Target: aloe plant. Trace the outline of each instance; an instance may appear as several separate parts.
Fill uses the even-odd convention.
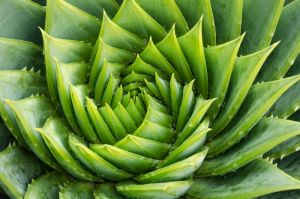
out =
[[[300,51],[300,0],[132,0],[2,0],[0,4],[0,125],[0,184],[3,194],[11,198],[59,198],[63,199],[72,198],[201,198],[209,199],[256,198],[295,198],[299,195],[300,181],[299,149],[300,145],[300,75],[298,55]]]

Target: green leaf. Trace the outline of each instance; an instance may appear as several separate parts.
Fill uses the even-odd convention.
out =
[[[46,32],[42,31],[43,38],[44,44],[44,49],[46,69],[46,77],[50,94],[52,101],[56,103],[59,107],[59,101],[56,71],[56,59],[62,63],[83,62],[88,62],[92,48],[89,44],[83,42],[71,40],[58,39],[47,34]]]
[[[136,0],[137,3],[160,24],[167,30],[169,30],[172,28],[173,24],[176,24],[177,30],[176,30],[179,35],[183,35],[185,33],[189,30],[187,22],[186,22],[184,17],[174,1],[172,0],[164,0],[166,1],[157,0],[151,1],[151,3],[150,4],[148,0]]]
[[[223,43],[234,39],[238,37],[241,33],[242,18],[243,12],[243,0],[213,0],[211,1],[216,27],[217,43]]]
[[[62,199],[75,199],[73,198],[80,199],[94,199],[93,194],[93,193],[95,189],[95,184],[93,184],[88,182],[80,181],[74,181],[70,184],[65,185],[67,186],[62,187],[59,194],[59,198]]]
[[[33,68],[42,68],[42,49],[37,45],[33,43],[25,41],[0,37],[0,70],[19,70],[25,67]]]
[[[115,188],[114,184],[108,183],[103,183],[99,185],[95,188],[94,195],[95,199],[111,199],[109,198],[118,199],[124,199],[124,197],[118,193],[116,189]]]
[[[234,66],[239,48],[244,36],[243,35],[233,40],[223,44],[211,47],[205,48],[205,54],[208,72],[209,82],[209,98],[217,98],[216,100],[210,109],[208,115],[211,121],[213,121],[217,115],[224,100],[228,87]]]
[[[208,149],[207,148],[202,151],[191,156],[185,159],[180,161],[150,172],[138,176],[134,179],[141,183],[148,183],[163,182],[167,182],[181,180],[185,179],[191,176],[197,170],[198,170],[202,163],[207,153]]]
[[[5,37],[17,39],[22,40],[26,40],[34,42],[40,44],[41,42],[41,37],[39,32],[38,27],[43,27],[45,18],[45,9],[41,6],[33,1],[23,0],[2,0],[0,3],[1,22],[0,23],[1,30],[0,31],[0,37]]]
[[[263,116],[282,94],[295,83],[300,80],[300,76],[295,76],[293,77],[287,78],[280,80],[262,83],[254,85],[250,90],[240,110],[237,114],[235,119],[232,121],[232,125],[224,131],[223,130],[222,134],[211,141],[208,145],[210,149],[209,152],[209,156],[214,156],[223,152],[232,146],[236,143],[242,138],[247,135],[252,128]]]
[[[140,52],[145,46],[145,41],[136,35],[124,29],[117,24],[112,21],[106,14],[105,12],[104,12],[102,24],[98,40],[101,39],[106,43],[111,46],[113,47],[127,50],[131,52]]]
[[[153,39],[153,40],[157,42],[166,36],[166,32],[162,26],[158,23],[149,15],[137,4],[135,0],[124,0],[120,8],[117,13],[113,19],[114,22],[122,27],[127,30],[137,35],[143,39],[148,40],[151,35]]]
[[[157,161],[157,160],[152,159],[144,157],[140,155],[132,153],[114,146],[108,145],[91,144],[90,147],[93,151],[103,158],[117,167],[125,170],[129,172],[134,174],[144,172],[152,168],[156,165]]]
[[[185,82],[189,82],[193,79],[193,75],[191,71],[190,67],[179,44],[179,42],[176,36],[175,30],[175,26],[174,25],[166,37],[158,43],[156,45],[157,49],[166,57],[167,57],[169,62],[173,65],[176,70],[180,75],[181,78],[185,80]]]
[[[182,36],[178,38],[178,41],[183,52],[189,64],[195,80],[195,85],[197,93],[202,95],[206,99],[208,95],[208,80],[206,64],[203,44],[202,35],[202,30],[203,18],[200,18],[199,22],[188,32]]]
[[[210,137],[214,136],[221,132],[230,122],[238,111],[257,75],[260,69],[267,57],[273,50],[278,44],[275,44],[271,46],[262,50],[246,56],[242,56],[237,58],[232,74],[229,85],[228,93],[226,94],[225,103],[222,110],[212,125],[212,130],[209,134]]]
[[[3,121],[6,125],[16,140],[25,146],[25,141],[22,136],[16,120],[14,115],[12,111],[8,105],[3,100],[7,99],[16,100],[22,99],[31,95],[39,94],[39,93],[43,94],[47,94],[47,89],[46,80],[41,76],[31,71],[23,71],[25,70],[20,71],[16,70],[14,71],[8,70],[9,71],[3,70],[0,73],[0,102],[1,100],[0,106],[0,110]]]
[[[172,110],[175,122],[176,120],[177,122],[181,105],[183,94],[183,90],[181,86],[176,80],[174,75],[171,76],[170,85],[170,92],[172,104]]]
[[[33,155],[29,152],[22,148],[18,146],[10,146],[4,150],[0,152],[0,168],[1,172],[0,177],[0,185],[5,192],[10,198],[15,199],[19,199],[23,198],[27,188],[27,186],[33,178],[35,178],[41,175],[45,172],[47,167],[43,164]]]
[[[299,180],[300,180],[300,171],[299,167],[300,163],[299,156],[300,153],[298,152],[295,153],[286,157],[278,162],[278,167],[290,175]]]
[[[110,129],[114,137],[117,141],[122,139],[123,138],[128,134],[126,133],[131,133],[133,132],[128,132],[116,114],[107,103],[105,106],[100,108],[99,111],[102,117]]]
[[[84,11],[99,18],[102,18],[104,12],[106,12],[110,15],[108,16],[114,16],[119,8],[119,7],[118,3],[114,0],[92,0],[88,1],[82,0],[66,0],[66,1]]]
[[[186,192],[190,187],[192,183],[189,181],[177,181],[173,182],[160,183],[140,184],[134,184],[130,183],[126,184],[120,184],[116,186],[118,192],[119,192],[127,197],[136,199],[141,198],[146,199],[150,199],[154,198],[159,199],[169,199],[178,198],[184,195]]]
[[[86,96],[88,96],[88,86],[86,85],[76,85],[78,86],[68,85],[70,86],[70,90],[72,102],[77,121],[82,133],[90,142],[95,143],[100,143],[100,141],[96,133],[88,116],[87,110],[86,107]]]
[[[71,149],[77,158],[88,168],[92,171],[98,174],[98,175],[111,181],[121,181],[129,178],[133,176],[123,170],[119,169],[108,162],[99,156],[94,152],[90,149],[87,146],[84,140],[81,138],[73,134],[69,134],[69,144]]]
[[[128,134],[125,138],[124,138],[115,144],[115,146],[121,149],[146,157],[154,159],[159,160],[163,159],[169,151],[171,145],[163,143],[148,139]]]
[[[118,118],[121,122],[122,124],[125,128],[128,133],[130,133],[134,132],[137,128],[137,126],[134,119],[133,119],[129,113],[121,103],[118,103],[117,107],[114,110],[114,111]]]
[[[73,157],[72,151],[69,145],[68,140],[69,136],[72,132],[66,122],[63,119],[55,118],[53,119],[48,119],[43,128],[37,129],[43,138],[48,147],[55,158],[62,168],[73,176],[82,180],[91,181],[100,181],[101,183],[101,178],[100,178],[89,171],[84,167],[83,167],[81,163]]]
[[[300,181],[297,180],[289,176],[275,166],[271,164],[264,160],[257,159],[233,173],[223,176],[200,178],[197,179],[187,193],[188,197],[186,198],[195,199],[201,198],[210,199],[241,199],[254,198],[266,194],[274,192],[286,190],[299,189],[300,185]]]
[[[96,132],[102,143],[107,144],[114,144],[116,141],[112,133],[105,122],[103,118],[99,112],[96,105],[95,104],[91,99],[87,98],[86,97],[86,101],[88,114],[94,127],[95,127]]]
[[[52,0],[47,2],[46,12],[45,31],[49,34],[55,37],[63,39],[77,40],[81,40],[93,43],[95,43],[97,39],[99,32],[101,23],[99,19],[81,10],[70,4],[66,1],[62,0]]]
[[[34,179],[30,185],[28,185],[24,198],[25,199],[31,199],[35,198],[44,199],[55,199],[59,198],[60,185],[61,186],[70,182],[71,178],[65,174],[60,172],[54,171],[53,172],[43,175],[35,180]]]
[[[146,47],[139,55],[143,60],[149,64],[150,64],[163,72],[167,75],[170,76],[173,74],[175,75],[177,80],[182,81],[182,80],[179,74],[174,68],[162,54],[153,42],[151,36]],[[152,58],[155,57],[155,59]]]
[[[244,0],[243,11],[243,16],[242,31],[247,33],[245,37],[244,41],[241,47],[242,54],[248,54],[262,49],[270,45],[272,39],[279,20],[284,3],[284,0],[261,1],[259,0]],[[278,41],[278,39],[272,41]]]
[[[61,63],[57,61],[56,65],[58,93],[59,95],[60,101],[64,114],[70,125],[76,133],[81,134],[82,134],[79,127],[78,126],[76,119],[75,113],[73,107],[70,90],[70,84],[75,85],[82,84],[86,83],[89,68],[87,64],[81,63],[68,63],[70,64]]]
[[[218,157],[206,160],[203,165],[198,172],[199,176],[221,175],[235,170],[243,166],[254,159],[268,151],[279,144],[283,142],[300,134],[300,123],[292,121],[282,119],[268,118],[263,118],[252,130],[247,138],[243,140],[232,148],[227,152],[222,154]]]
[[[271,55],[270,57],[264,65],[260,73],[258,80],[268,81],[282,78],[286,73],[294,62],[300,51],[300,34],[299,30],[300,22],[300,16],[298,12],[300,8],[300,1],[296,0],[284,7],[273,38],[273,41],[281,40],[281,43]]]
[[[58,115],[52,103],[48,98],[40,96],[34,96],[36,97],[31,97],[18,101],[6,100],[6,102],[10,107],[14,114],[16,120],[20,129],[22,137],[23,137],[27,145],[33,152],[33,153],[49,166],[56,169],[60,168],[56,162],[55,159],[46,145],[41,135],[37,132],[36,128],[41,128],[49,117],[54,117]]]
[[[100,103],[102,106],[106,104],[110,105],[114,94],[116,89],[117,89],[120,83],[120,79],[111,74],[105,89],[103,93],[102,100],[101,98],[101,103]],[[124,89],[125,91],[125,86]]]
[[[166,166],[170,164],[184,159],[194,154],[199,151],[204,144],[206,140],[206,136],[208,131],[210,130],[208,127],[208,122],[204,120],[198,127],[192,134],[192,135],[187,138],[183,143],[176,148],[170,151],[167,157],[162,161],[158,164],[158,168],[160,168]]]
[[[182,13],[187,21],[188,24],[190,28],[194,26],[199,20],[203,14],[204,21],[203,25],[203,34],[205,47],[207,45],[215,45],[216,43],[216,35],[214,18],[212,9],[211,2],[210,0],[192,0],[188,1],[184,0],[176,0],[176,2]]]

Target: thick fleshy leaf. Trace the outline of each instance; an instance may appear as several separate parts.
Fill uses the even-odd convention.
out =
[[[203,28],[204,42],[205,46],[208,45],[215,45],[216,43],[216,35],[214,18],[210,0],[192,0],[188,1],[184,0],[176,0],[176,2],[181,11],[185,18],[190,28],[194,26],[198,21],[203,14],[204,21]]]
[[[274,105],[271,109],[270,112],[272,115],[277,116],[281,118],[287,118],[300,109],[300,96],[299,92],[300,88],[300,82],[299,82],[294,85],[285,93],[284,93]]]
[[[32,1],[22,0],[23,1],[17,0],[2,0],[0,3],[0,8],[1,18],[0,25],[1,29],[0,32],[0,37],[5,37],[23,40],[31,41],[37,43],[41,43],[41,37],[39,32],[38,27],[43,27],[45,18],[45,9],[38,4]]]
[[[119,8],[119,7],[118,3],[114,0],[92,0],[88,1],[84,0],[66,0],[66,1],[84,11],[99,18],[102,18],[104,10],[108,13],[109,16],[114,16],[117,11]]]
[[[168,182],[172,181],[183,180],[193,175],[194,172],[199,169],[207,153],[208,149],[207,148],[202,151],[195,154],[185,159],[180,161],[158,169],[145,174],[141,174],[134,179],[141,183],[147,183],[164,182]]]
[[[99,156],[97,154],[87,147],[87,145],[83,139],[75,135],[71,134],[70,136],[69,134],[69,143],[70,147],[77,158],[88,168],[99,175],[100,176],[107,179],[107,180],[114,181],[121,181],[129,178],[133,176],[132,175],[114,166]]]
[[[22,99],[31,95],[40,94],[47,94],[47,87],[45,79],[41,76],[31,71],[24,71],[26,70],[18,71],[19,70],[13,71],[9,71],[4,70],[0,72],[0,88],[1,86],[0,93],[0,110],[3,121],[6,125],[16,140],[18,140],[21,144],[25,145],[25,142],[22,136],[20,131],[16,120],[14,115],[12,111],[3,100],[7,99],[16,100]]]
[[[153,39],[152,40],[157,41],[161,40],[165,35],[166,37],[166,32],[162,26],[158,23],[139,6],[135,0],[124,0],[120,8],[117,13],[113,19],[113,21],[125,29],[135,34],[143,39],[148,40],[151,35]]]
[[[115,23],[104,13],[103,18],[102,24],[98,40],[101,39],[106,43],[111,46],[118,48],[127,50],[131,52],[138,52],[142,50],[145,46],[145,41],[140,38],[136,35],[124,29],[117,24]]]
[[[37,45],[33,43],[25,41],[0,37],[0,70],[19,70],[25,67],[31,68],[35,68],[39,69],[43,63],[42,62],[42,49]]]
[[[123,149],[130,152],[154,159],[159,159],[157,160],[163,159],[168,152],[171,146],[171,145],[140,137],[128,134],[125,138],[124,138],[115,144],[116,147]]]
[[[41,96],[37,96],[33,97],[30,97],[19,101],[5,100],[12,110],[16,119],[21,132],[21,134],[25,141],[27,145],[35,154],[38,157],[45,163],[49,166],[56,169],[61,168],[57,164],[53,156],[47,147],[42,137],[36,130],[36,128],[41,128],[49,117],[56,117],[57,113],[52,103],[48,98]]]
[[[228,149],[236,143],[242,138],[247,135],[252,128],[263,116],[282,94],[298,81],[300,80],[300,76],[295,76],[293,77],[287,78],[280,80],[262,83],[254,85],[250,90],[240,110],[237,114],[235,119],[232,121],[232,125],[224,131],[223,131],[221,135],[212,140],[208,145],[210,149],[209,152],[209,156],[214,156],[221,153]]]
[[[244,41],[241,47],[241,52],[244,54],[249,54],[262,49],[270,45],[272,39],[284,4],[284,0],[273,0],[269,1],[251,0],[244,0],[243,10],[243,14],[242,31],[247,33],[245,37]],[[277,42],[279,40],[273,40]]]
[[[198,172],[199,176],[221,175],[237,169],[263,154],[279,144],[295,136],[300,135],[300,123],[292,121],[282,119],[268,118],[263,118],[253,129],[249,134],[247,138],[243,140],[228,151],[215,158],[206,160],[203,165]]]
[[[275,48],[277,44],[274,45],[252,54],[245,56],[238,57],[235,64],[230,81],[228,93],[226,95],[224,107],[212,125],[212,130],[209,134],[210,138],[211,137],[217,134],[223,130],[229,123],[233,119],[235,115],[238,111],[244,100],[259,71],[264,62],[267,58],[267,57],[272,51]]]
[[[93,151],[111,163],[119,168],[121,168],[131,173],[139,173],[144,172],[152,168],[156,165],[157,161],[153,159],[144,157],[127,151],[110,145],[105,145],[94,144],[90,145],[90,147]]]
[[[75,199],[73,198],[80,199],[94,199],[93,194],[93,193],[95,189],[95,184],[89,183],[90,182],[78,181],[74,181],[70,184],[65,185],[67,186],[62,187],[59,193],[59,198],[62,199]]]
[[[27,188],[27,186],[33,178],[39,177],[41,175],[46,171],[47,167],[43,164],[33,155],[29,152],[22,148],[17,146],[10,146],[4,150],[0,152],[0,184],[1,187],[10,198],[14,199],[18,199],[23,198]]]
[[[77,123],[75,113],[73,107],[70,90],[70,84],[75,85],[87,83],[88,70],[89,68],[87,64],[81,63],[71,63],[67,64],[61,63],[58,60],[56,65],[57,69],[57,80],[58,92],[60,100],[60,103],[62,107],[64,114],[70,125],[74,130],[76,133],[81,134],[80,130]]]
[[[37,129],[43,138],[48,147],[55,158],[62,168],[73,176],[82,180],[93,181],[101,181],[101,179],[90,172],[87,169],[81,165],[81,163],[74,158],[70,147],[68,141],[69,136],[72,132],[65,121],[56,117],[55,119],[48,119],[43,128]]]
[[[185,80],[185,82],[189,82],[193,79],[193,75],[191,71],[190,67],[179,44],[179,42],[176,36],[175,30],[175,26],[174,25],[168,34],[163,40],[156,44],[156,46],[161,53],[166,57],[168,58],[168,60],[174,67],[179,74],[181,78]]]
[[[215,19],[216,27],[217,42],[219,43],[223,43],[232,40],[236,38],[240,35],[241,31],[242,20],[243,8],[243,0],[212,0],[211,2],[213,11],[214,19]]]
[[[241,199],[254,198],[266,194],[279,191],[296,189],[300,189],[300,181],[296,180],[296,179],[289,176],[275,166],[271,164],[264,160],[258,159],[253,161],[249,164],[233,173],[223,176],[200,178],[197,179],[187,193],[188,197],[186,198],[195,199],[199,198],[212,199]]]
[[[173,24],[176,24],[176,30],[179,35],[182,35],[188,31],[188,25],[184,17],[177,6],[174,0],[163,0],[165,1],[157,0],[152,0],[150,4],[148,0],[136,0],[137,3],[149,14],[160,24],[167,30],[169,30],[172,28]]]
[[[209,84],[209,98],[217,98],[216,100],[210,109],[208,115],[211,121],[213,121],[217,115],[225,97],[227,91],[231,76],[237,56],[238,51],[241,43],[243,39],[244,34],[236,39],[220,45],[209,47],[205,49],[205,54],[208,72]]]
[[[100,143],[100,141],[92,125],[90,118],[88,117],[88,113],[86,107],[86,96],[88,96],[88,86],[86,85],[80,85],[76,86],[70,85],[71,99],[72,99],[73,107],[77,120],[77,121],[82,133],[90,142],[95,143]]]
[[[48,174],[43,175],[40,177],[32,181],[30,185],[28,185],[24,198],[25,199],[38,199],[36,198],[43,199],[55,199],[59,198],[60,185],[61,186],[71,181],[71,178],[67,175],[63,173],[55,171]]]
[[[115,184],[107,183],[103,183],[99,185],[95,188],[94,195],[95,199],[111,199],[109,198],[118,199],[124,199],[124,197],[118,193],[114,185]]]
[[[57,85],[56,58],[60,62],[64,63],[79,62],[88,62],[92,48],[89,44],[79,41],[59,39],[51,36],[46,33],[47,32],[42,31],[44,48],[45,59],[46,69],[46,74],[49,91],[53,102],[57,103],[57,106],[59,106],[59,99]]]
[[[70,4],[66,1],[62,0],[52,0],[47,2],[46,13],[45,31],[52,36],[63,39],[77,40],[81,40],[93,43],[96,42],[97,38],[100,28],[101,23],[99,19],[81,10]]]
[[[195,80],[195,85],[197,93],[202,95],[206,99],[208,95],[208,80],[206,64],[203,44],[202,35],[202,24],[203,18],[200,18],[200,19],[196,25],[188,32],[184,35],[178,38],[179,43],[182,50],[189,64]]]
[[[280,44],[272,54],[265,64],[260,73],[258,80],[268,81],[282,78],[286,73],[294,62],[299,53],[300,49],[300,33],[299,29],[300,25],[300,16],[298,12],[300,8],[300,0],[296,0],[283,8],[282,12],[273,40],[275,42],[281,40]]]
[[[192,183],[189,181],[177,181],[173,182],[158,183],[142,184],[134,184],[130,183],[122,184],[117,185],[116,187],[118,191],[119,192],[127,197],[135,199],[141,198],[146,199],[154,199],[152,198],[161,199],[169,199],[178,198],[184,195],[186,192],[190,187]]]

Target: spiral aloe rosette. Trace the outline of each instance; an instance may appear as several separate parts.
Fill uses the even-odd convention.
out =
[[[0,124],[1,147],[5,148],[13,138],[17,144],[10,145],[0,153],[0,184],[4,192],[12,198],[180,198],[251,198],[275,192],[300,189],[298,150],[300,145],[299,101],[299,58],[294,62],[300,50],[300,0],[285,3],[281,0],[264,1],[254,0],[112,0],[48,0],[46,7],[29,0],[2,0],[0,4],[0,12],[3,17],[0,32],[0,110],[4,125]],[[279,161],[279,169],[272,164],[271,160],[290,155]],[[282,197],[298,193],[290,191],[278,193]]]

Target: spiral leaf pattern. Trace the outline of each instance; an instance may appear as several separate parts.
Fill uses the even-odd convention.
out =
[[[40,196],[44,198],[188,198],[248,198],[285,190],[300,189],[300,179],[286,175],[269,161],[257,157],[261,156],[275,158],[293,153],[299,149],[300,122],[286,119],[299,109],[299,71],[293,69],[291,61],[296,59],[300,49],[300,32],[296,25],[288,34],[284,29],[288,25],[288,18],[292,16],[295,23],[300,24],[299,12],[300,0],[285,5],[283,0],[268,2],[253,0],[189,0],[89,0],[48,0],[45,7],[28,0],[4,0],[0,5],[0,11],[6,7],[22,13],[22,7],[26,8],[26,17],[14,19],[19,23],[7,30],[0,30],[0,112],[4,123],[19,144],[10,146],[0,154],[0,169],[12,164],[8,157],[22,157],[19,164],[9,168],[21,171],[24,166],[28,175],[16,183],[6,174],[0,177],[0,181],[6,188],[5,192],[12,198],[34,198]],[[32,181],[28,187],[29,181],[43,173],[44,163],[52,171]],[[29,26],[13,35],[9,31],[16,31],[22,22]],[[257,9],[262,20],[258,23],[258,17],[252,16],[252,9]],[[38,159],[24,153],[23,147],[32,152]],[[273,186],[271,176],[276,176],[277,187]],[[51,186],[57,189],[45,193]],[[32,168],[27,167],[28,161],[32,161]]]

